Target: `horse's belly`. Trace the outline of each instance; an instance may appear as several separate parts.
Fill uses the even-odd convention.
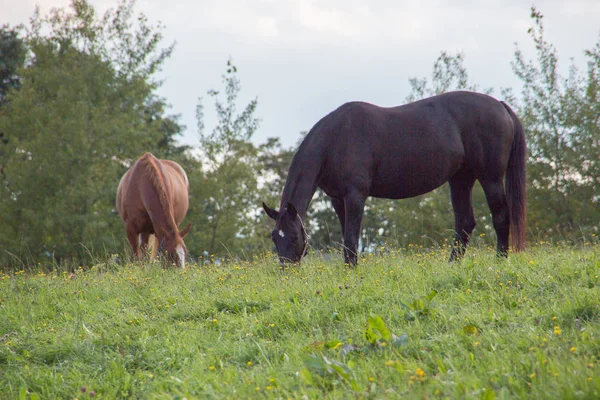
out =
[[[373,197],[396,199],[408,198],[418,196],[430,192],[439,187],[449,180],[456,172],[460,168],[461,160],[457,158],[455,161],[431,165],[421,164],[404,165],[400,168],[393,166],[386,168],[380,168],[372,181],[371,187],[369,195]]]
[[[430,180],[423,182],[407,182],[400,179],[395,182],[390,182],[383,184],[374,183],[371,188],[369,195],[372,197],[380,198],[401,199],[418,196],[432,191],[445,183],[449,179],[442,179]]]

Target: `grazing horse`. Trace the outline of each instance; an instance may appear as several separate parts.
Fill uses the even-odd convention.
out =
[[[524,249],[526,201],[526,143],[522,124],[507,104],[486,95],[467,91],[456,91],[432,97],[402,106],[385,108],[362,102],[346,103],[320,120],[306,136],[292,160],[278,211],[263,204],[264,211],[276,222],[272,236],[281,262],[299,262],[306,251],[308,239],[303,222],[310,202],[317,188],[321,188],[330,198],[341,224],[344,237],[344,258],[346,263],[356,265],[359,236],[366,198],[370,196],[379,198],[400,199],[421,195],[449,182],[455,218],[455,237],[450,262],[463,256],[471,234],[476,225],[472,207],[471,191],[477,179],[482,185],[490,208],[497,237],[497,253],[501,256],[508,256],[510,226],[513,250],[518,251]]]
[[[191,227],[189,224],[181,233],[178,228],[188,211],[188,201],[189,182],[186,174],[180,165],[173,161],[167,160],[160,160],[150,153],[146,152],[123,176],[118,186],[116,202],[117,211],[125,223],[127,236],[135,256],[141,260],[142,250],[147,249],[150,235],[155,235],[159,243],[159,250],[167,251],[167,260],[181,267],[185,268],[185,258],[187,250],[183,239]],[[153,247],[153,256],[156,249]]]

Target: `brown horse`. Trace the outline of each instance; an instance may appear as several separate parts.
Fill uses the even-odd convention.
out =
[[[167,254],[167,260],[181,267],[185,267],[185,257],[187,250],[183,239],[191,227],[189,224],[181,233],[178,228],[187,213],[189,201],[188,199],[189,183],[186,173],[178,163],[168,160],[160,160],[150,153],[146,152],[123,176],[118,186],[116,204],[117,210],[126,225],[127,236],[135,256],[140,260],[143,252],[148,246],[150,235],[155,235],[159,242],[159,251],[164,250]],[[156,249],[152,248],[153,257]]]

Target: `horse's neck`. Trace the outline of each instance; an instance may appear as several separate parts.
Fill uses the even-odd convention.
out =
[[[281,200],[280,209],[284,209],[290,201],[295,206],[301,219],[304,220],[309,204],[317,188],[319,175],[321,166],[321,160],[316,157],[300,157],[294,158],[287,177]]]

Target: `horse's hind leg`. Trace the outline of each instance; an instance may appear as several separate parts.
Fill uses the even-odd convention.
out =
[[[139,234],[139,242],[141,254],[143,257],[147,256],[149,249],[149,238],[150,234],[147,232],[143,232]]]
[[[127,224],[126,228],[127,236],[128,239],[132,248],[133,255],[136,259],[140,260],[141,258],[140,243],[140,239],[136,228],[131,224]]]
[[[492,216],[493,224],[497,237],[497,252],[498,256],[506,257],[508,254],[508,246],[510,227],[510,219],[508,203],[507,203],[505,191],[502,181],[484,181],[480,180],[485,193],[486,197]]]
[[[341,199],[331,197],[331,202],[340,222],[341,226],[342,236],[343,236],[344,236],[345,230],[345,212],[344,201]],[[343,241],[343,237],[342,237],[342,241]]]
[[[159,245],[158,240],[155,234],[151,234],[150,236],[149,234],[149,240],[148,244],[150,249],[150,262],[154,261],[156,257]]]
[[[455,236],[452,250],[449,261],[451,262],[461,258],[465,253],[471,234],[475,227],[476,223],[473,212],[472,203],[472,190],[475,179],[470,173],[458,173],[449,180],[452,204],[455,216]]]
[[[345,221],[344,230],[344,255],[345,263],[352,265],[357,265],[357,255],[360,232],[362,220],[364,212],[364,208],[366,197],[360,194],[358,190],[351,190],[344,198]]]

